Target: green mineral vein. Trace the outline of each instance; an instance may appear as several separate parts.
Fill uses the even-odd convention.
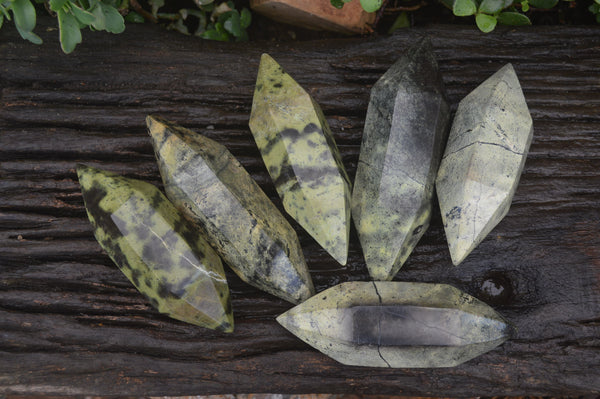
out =
[[[429,40],[422,40],[406,52],[373,86],[365,123],[363,138],[352,198],[352,214],[370,275],[374,280],[391,280],[402,266],[428,227],[431,215],[434,184],[448,131],[450,112],[443,83]]]
[[[319,106],[306,91],[299,85],[267,54],[263,54],[260,62],[249,125],[258,147],[286,211],[333,257],[341,264],[346,264],[348,253],[351,185],[332,134],[325,118]]]
[[[154,307],[173,318],[197,325],[229,332],[233,331],[233,319],[227,282],[220,259],[210,246],[179,213],[155,186],[144,182],[119,176],[113,173],[78,164],[77,171],[88,216],[94,228],[95,237],[111,258],[140,292],[146,296]]]
[[[359,366],[404,368],[451,367],[461,364],[496,347],[508,339],[511,329],[505,320],[488,305],[449,285],[405,282],[347,282],[325,290],[278,317],[277,321],[295,335],[318,350],[343,364]]]
[[[441,212],[452,261],[456,265],[462,262],[468,255],[490,232],[508,212],[522,172],[533,134],[532,120],[518,79],[511,64],[507,64],[465,97],[459,104],[449,136],[445,152],[439,169],[436,186]]]
[[[242,280],[256,287],[293,303],[302,302],[314,294],[313,284],[304,259],[296,233],[286,220],[242,166],[225,147],[208,138],[158,117],[148,116],[147,122],[167,195],[179,209],[203,231],[223,258]]]

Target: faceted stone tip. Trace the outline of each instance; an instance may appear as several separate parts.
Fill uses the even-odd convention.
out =
[[[436,185],[442,218],[453,264],[458,265],[474,250],[507,214],[519,181],[533,136],[533,123],[519,82],[512,64],[506,64],[466,96],[459,104],[449,136],[445,152],[438,173]]]
[[[259,66],[249,125],[264,162],[273,181],[287,213],[293,218],[333,257],[343,266],[347,262],[350,221],[350,200],[351,184],[341,160],[341,156],[329,127],[321,109],[311,96],[269,55],[263,53]]]
[[[146,124],[148,129],[148,133],[153,137],[160,131],[162,132],[168,126],[172,123],[162,117],[155,115],[146,115]]]
[[[399,282],[349,282],[327,289],[278,317],[276,321],[295,335],[318,350],[343,364],[372,367],[412,368],[453,367],[495,348],[509,338],[510,328],[507,322],[488,305],[449,285]]]

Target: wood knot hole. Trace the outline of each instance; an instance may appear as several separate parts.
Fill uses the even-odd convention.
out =
[[[513,288],[510,279],[502,273],[497,272],[493,272],[485,275],[482,280],[480,287],[480,295],[481,299],[491,305],[508,305],[513,296]]]

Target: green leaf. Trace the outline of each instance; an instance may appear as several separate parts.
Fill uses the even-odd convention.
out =
[[[487,14],[494,14],[505,8],[510,6],[514,2],[511,0],[483,0],[479,7],[479,12]]]
[[[27,40],[35,44],[42,44],[42,39],[31,31],[25,31],[17,25],[15,25],[17,29],[17,30],[23,39]]]
[[[531,25],[531,21],[529,19],[526,15],[515,12],[503,12],[498,15],[498,22],[504,25],[512,25],[516,26],[527,25]]]
[[[238,12],[234,11],[228,19],[224,21],[223,26],[225,30],[232,34],[235,37],[239,37],[241,34],[242,29],[241,27],[240,20],[240,16]]]
[[[476,3],[472,0],[455,0],[453,7],[453,14],[457,16],[469,16],[475,14],[477,10]]]
[[[215,29],[211,29],[206,31],[202,33],[201,37],[204,39],[222,41],[228,41],[229,37],[226,32],[220,32]]]
[[[212,12],[214,10],[215,6],[215,4],[214,3],[210,3],[210,4],[199,6],[202,10],[208,12]]]
[[[50,8],[51,10],[56,12],[62,8],[68,1],[69,0],[50,0],[49,3]]]
[[[99,1],[96,1],[91,7],[89,10],[94,16],[95,18],[94,22],[92,22],[91,26],[96,30],[105,30],[106,24],[105,18]]]
[[[0,13],[0,28],[2,27],[4,20],[4,15]]]
[[[6,19],[10,21],[11,19],[10,14],[6,8],[1,4],[0,5],[0,9],[1,15],[3,15]]]
[[[228,10],[230,11],[227,11],[218,15],[217,22],[221,23],[222,24],[231,17],[232,14],[238,11],[232,10]]]
[[[493,31],[497,23],[497,21],[496,17],[489,15],[481,13],[480,13],[476,15],[476,23],[478,27],[482,32],[487,33]]]
[[[124,21],[123,18],[117,9],[109,5],[99,3],[102,12],[104,16],[105,22],[105,30],[112,33],[122,33],[125,29]]]
[[[344,4],[349,2],[353,0],[330,0],[331,5],[339,9],[343,8]]]
[[[165,5],[165,1],[163,0],[148,0],[149,5],[150,3],[151,8],[151,12],[154,17],[156,17],[159,9]]]
[[[145,22],[145,18],[141,15],[138,13],[134,11],[130,11],[124,18],[126,22],[133,23],[143,23]]]
[[[189,35],[189,31],[186,25],[184,24],[183,19],[179,19],[168,25],[167,29],[174,30],[186,35]]]
[[[35,28],[36,22],[36,13],[34,7],[29,0],[14,0],[12,4],[12,10],[13,12],[15,25],[21,28],[23,31],[30,32]]]
[[[241,12],[240,21],[241,27],[245,29],[249,27],[251,23],[252,19],[252,17],[251,13],[247,8],[243,8]]]
[[[600,24],[600,14],[597,14],[596,17],[596,22]]]
[[[521,8],[523,12],[525,12],[529,11],[530,7],[529,6],[529,2],[526,0],[521,3]]]
[[[81,33],[76,18],[72,14],[68,13],[63,9],[59,9],[57,13],[58,17],[60,33],[60,40],[63,51],[67,54],[71,53],[75,48],[77,44],[81,43],[82,39]]]
[[[529,0],[529,4],[534,7],[544,9],[548,9],[552,8],[557,5],[558,1],[559,0]]]
[[[199,20],[198,23],[198,27],[195,33],[196,36],[199,36],[206,28],[207,22],[207,18],[205,14],[205,13],[202,12],[198,15],[197,16]]]
[[[398,29],[410,27],[410,21],[406,12],[401,12],[396,19],[393,24],[388,31],[389,34],[393,33],[394,31]]]
[[[91,13],[82,9],[75,5],[76,4],[71,3],[71,11],[77,20],[86,26],[91,25],[95,20],[95,16]]]
[[[244,42],[249,40],[248,34],[246,30],[242,30],[240,35],[236,37],[236,41],[240,42]]]
[[[383,1],[384,0],[360,0],[360,3],[363,9],[367,12],[374,12],[380,9],[382,5]]]

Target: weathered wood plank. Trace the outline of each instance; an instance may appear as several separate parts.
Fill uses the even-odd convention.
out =
[[[0,31],[0,198],[0,394],[169,395],[247,392],[314,393],[372,393],[428,396],[561,395],[599,394],[600,386],[600,46],[597,27],[539,27],[523,30],[499,29],[490,35],[479,35],[473,28],[437,26],[401,32],[393,37],[307,42],[238,44],[206,42],[167,33],[152,26],[130,26],[123,35],[88,34],[72,56],[60,54],[54,32],[39,31],[47,43],[40,48],[23,42],[10,27]],[[534,119],[534,142],[510,213],[459,268],[451,265],[439,214],[396,279],[449,283],[491,304],[517,326],[516,336],[497,349],[457,368],[433,370],[389,370],[341,366],[294,338],[273,320],[291,305],[248,286],[228,271],[236,320],[236,331],[229,336],[181,323],[159,315],[129,283],[94,240],[85,215],[74,167],[80,161],[160,185],[160,180],[144,125],[145,114],[155,113],[207,134],[230,148],[281,210],[281,206],[247,127],[259,54],[269,52],[321,103],[340,147],[350,177],[354,176],[370,87],[409,44],[420,35],[431,34],[453,107],[466,94],[506,62],[514,63]],[[294,222],[318,291],[342,281],[368,279],[357,238],[353,230],[348,267],[340,267]]]

